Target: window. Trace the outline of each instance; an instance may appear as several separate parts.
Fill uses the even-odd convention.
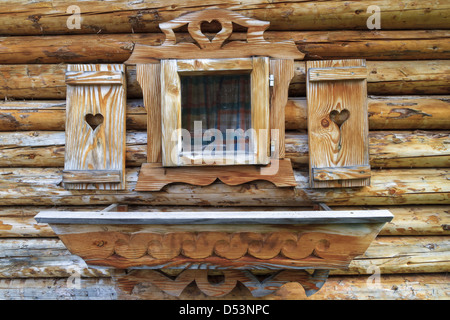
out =
[[[221,59],[161,60],[162,148],[162,161],[164,166],[217,165],[252,164],[269,164],[269,60],[266,56],[253,58]]]

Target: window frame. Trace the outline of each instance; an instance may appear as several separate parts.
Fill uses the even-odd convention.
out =
[[[189,166],[222,165],[246,164],[251,165],[267,165],[270,161],[270,105],[269,72],[270,66],[269,57],[253,57],[249,58],[213,59],[161,59],[161,117],[162,133],[161,137],[162,149],[162,165],[166,167]],[[192,75],[230,73],[244,71],[250,73],[251,89],[251,128],[255,130],[255,151],[244,159],[236,159],[234,155],[223,154],[225,157],[205,159],[201,158],[201,161],[192,154],[181,153],[182,142],[181,109],[181,86],[180,75]]]

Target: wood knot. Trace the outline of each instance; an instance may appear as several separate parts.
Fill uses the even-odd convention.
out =
[[[98,247],[103,247],[106,243],[105,241],[101,240],[97,241],[96,242],[95,240],[94,245]]]
[[[328,127],[330,123],[329,123],[328,119],[324,118],[323,120],[322,118],[321,125],[326,128],[327,127]]]

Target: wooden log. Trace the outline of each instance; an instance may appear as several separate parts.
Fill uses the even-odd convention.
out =
[[[66,190],[61,187],[62,175],[62,170],[58,168],[0,168],[0,196],[2,200],[1,205],[82,205],[87,203],[94,205],[117,203],[130,204],[226,206],[309,206],[315,203],[323,202],[330,206],[375,205],[439,204],[450,204],[450,185],[448,181],[449,169],[410,169],[372,170],[372,178],[371,185],[363,188],[351,188],[335,189],[332,194],[326,190],[313,190],[308,187],[308,173],[297,170],[293,170],[298,186],[291,188],[277,188],[270,182],[259,181],[237,186],[230,186],[217,182],[205,187],[197,187],[184,184],[175,184],[167,186],[158,192],[134,192],[139,169],[127,169],[127,190],[114,192],[89,190],[85,191]]]
[[[394,275],[381,275],[378,282],[374,282],[373,278],[348,276],[330,276],[325,284],[318,293],[308,298],[306,296],[304,290],[298,283],[287,283],[274,293],[259,299],[264,300],[346,300],[350,299],[373,300],[448,300],[448,276],[445,272],[436,274]],[[24,279],[0,279],[0,299],[5,300],[83,300],[87,299],[108,300],[128,300],[132,299],[153,300],[197,300],[210,299],[214,300],[223,299],[256,300],[247,289],[239,287],[223,298],[212,297],[208,298],[194,286],[189,286],[178,298],[165,293],[156,287],[151,285],[141,287],[130,295],[117,290],[111,278],[84,278],[74,281],[70,278],[44,278]]]
[[[448,142],[450,138],[448,132],[444,131],[370,131],[369,136],[369,145],[370,165],[375,168],[426,167],[434,168],[443,167],[449,167],[450,161],[450,148]],[[0,132],[0,167],[62,167],[64,163],[65,142],[63,131],[37,131],[23,132]],[[287,132],[285,141],[286,149],[286,158],[290,159],[293,166],[297,168],[307,167],[308,163],[308,143],[307,134],[296,132]],[[127,131],[126,166],[131,167],[140,166],[146,162],[146,133],[141,131]]]
[[[80,4],[79,8],[82,20],[78,28],[68,29],[69,18],[74,12],[68,11],[71,1],[62,1],[55,3],[45,2],[31,3],[25,0],[6,2],[0,6],[0,13],[4,13],[4,17],[0,21],[0,27],[5,35],[33,35],[58,34],[159,32],[158,28],[159,23],[171,20],[189,12],[218,7],[225,9],[234,10],[248,17],[268,21],[272,30],[317,30],[352,29],[367,30],[367,21],[373,12],[366,10],[374,3],[367,0],[353,1],[344,5],[342,1],[310,2],[299,1],[291,2],[287,5],[283,3],[268,4],[262,1],[255,1],[243,3],[235,1],[216,1],[212,3],[193,2],[188,5],[162,3],[110,1],[110,7],[105,9],[103,1],[91,1],[86,4]],[[394,29],[436,29],[448,27],[448,21],[445,14],[448,9],[448,5],[433,1],[423,1],[418,3],[413,1],[394,2],[386,0],[382,0],[375,2],[382,13],[382,21],[381,26],[383,30]],[[218,32],[218,25],[213,25],[208,31]]]
[[[307,54],[303,60],[357,58],[372,60],[413,60],[450,59],[449,31],[445,30],[378,31],[359,31],[341,30],[339,31],[268,31],[264,33],[264,38],[268,41],[278,41],[293,40],[301,52]],[[158,31],[158,33],[122,34],[108,34],[49,36],[29,36],[25,37],[15,36],[0,38],[3,46],[0,52],[0,58],[3,64],[64,63],[121,63],[127,60],[133,50],[135,44],[158,46],[164,41],[164,34]],[[245,40],[247,34],[234,32],[229,40]],[[177,33],[177,39],[190,42],[194,41],[185,33]]]
[[[30,100],[28,101],[8,101],[0,102],[0,131],[16,131],[39,130],[56,131],[65,130],[66,100],[46,100],[34,101]],[[136,130],[145,130],[147,126],[146,111],[142,100],[136,99],[131,99],[127,101],[126,116],[126,125],[127,129]]]
[[[448,30],[437,30],[387,31],[383,30],[371,31],[359,31],[342,30],[338,31],[268,31],[264,33],[264,38],[268,41],[278,41],[293,40],[300,51],[306,54],[304,60],[336,59],[355,58],[371,60],[414,60],[449,59],[450,46],[448,41],[449,35]],[[135,44],[158,46],[164,41],[164,33],[121,34],[109,34],[49,36],[6,37],[0,38],[3,45],[0,55],[3,64],[64,63],[122,63],[128,59]],[[233,32],[229,40],[245,40],[246,34]],[[176,38],[191,42],[194,41],[185,33],[179,33]]]
[[[368,96],[368,103],[369,125],[370,130],[401,129],[425,129],[429,130],[436,129],[450,129],[450,123],[448,119],[450,116],[450,96],[430,96],[426,97],[414,96],[392,96],[388,97],[374,96]],[[290,98],[286,106],[286,130],[300,130],[307,129],[307,102],[305,98]]]
[[[332,270],[329,275],[372,275],[375,271],[381,275],[389,274],[434,273],[446,272],[450,266],[449,257],[450,242],[447,236],[410,237],[382,237],[378,236],[372,243],[364,254],[355,258],[347,269]],[[0,239],[0,278],[36,278],[69,277],[77,273],[83,277],[110,277],[112,268],[91,268],[79,257],[71,254],[59,239],[47,239]],[[273,273],[269,270],[254,270],[254,274],[261,275]],[[181,270],[166,270],[166,274],[175,275]]]
[[[405,61],[367,61],[368,79],[368,93],[381,95],[434,94],[450,94],[448,83],[450,76],[450,60]],[[0,99],[64,99],[66,95],[65,72],[66,65],[52,64],[45,65],[39,64],[32,64],[28,65],[0,65]],[[294,77],[289,86],[289,96],[293,97],[306,95],[306,89],[305,62],[296,60]],[[136,66],[127,66],[127,92],[128,98],[142,98],[142,92],[136,77]]]
[[[368,101],[369,125],[370,130],[409,130],[424,129],[429,130],[450,129],[450,96],[369,96]],[[65,130],[65,100],[49,100],[37,101],[33,100],[23,101],[0,101],[0,131],[37,131],[41,130],[54,131]],[[307,128],[306,109],[306,98],[299,98],[291,97],[285,107],[285,124],[287,130],[302,130]],[[126,125],[128,130],[146,130],[147,126],[145,107],[142,100],[136,99],[129,99],[127,103],[126,115],[127,119]]]

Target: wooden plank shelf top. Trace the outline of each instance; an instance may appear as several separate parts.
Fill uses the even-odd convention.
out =
[[[356,210],[352,211],[257,211],[249,212],[245,211],[225,212],[115,212],[83,212],[61,211],[42,211],[34,217],[39,223],[60,224],[163,224],[267,224],[341,224],[364,223],[383,223],[391,221],[394,216],[387,210]]]

